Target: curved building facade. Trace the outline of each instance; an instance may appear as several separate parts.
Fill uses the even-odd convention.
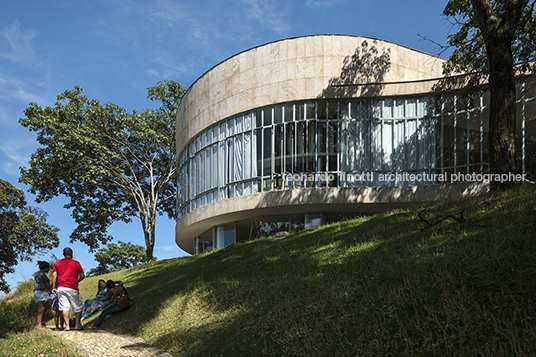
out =
[[[451,87],[447,90],[441,77],[443,59],[385,41],[354,36],[320,35],[281,40],[244,51],[220,63],[201,76],[186,92],[180,104],[177,116],[178,184],[176,242],[184,250],[193,255],[264,235],[294,231],[361,214],[367,214],[426,201],[481,192],[487,189],[487,184],[474,176],[488,174],[488,124],[489,98],[486,93],[462,95]],[[534,138],[534,85],[522,83],[519,96],[522,150],[526,150],[527,138]],[[526,166],[523,154],[523,171]]]

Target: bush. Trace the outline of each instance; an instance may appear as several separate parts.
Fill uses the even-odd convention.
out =
[[[35,318],[37,305],[33,299],[33,279],[26,282],[20,283],[16,291],[12,294],[0,300],[0,338],[4,338],[8,332],[19,332],[32,327],[35,325]]]

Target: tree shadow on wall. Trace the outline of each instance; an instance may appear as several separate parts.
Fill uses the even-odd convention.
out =
[[[390,53],[390,49],[384,48],[380,50],[377,45],[377,41],[372,40],[370,45],[368,40],[364,40],[359,48],[357,47],[354,54],[345,58],[343,64],[340,76],[331,78],[328,87],[324,89],[318,98],[334,98],[361,96],[376,96],[380,94],[383,87],[384,78],[391,66]]]
[[[488,88],[483,78],[480,74],[470,73],[468,74],[461,74],[448,77],[444,77],[438,80],[432,87],[432,92],[438,93],[447,92],[456,92],[459,96],[464,97],[468,97],[482,91],[486,91]]]

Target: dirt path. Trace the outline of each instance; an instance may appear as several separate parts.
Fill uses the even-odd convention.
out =
[[[53,334],[65,342],[74,344],[78,349],[82,356],[87,357],[124,357],[172,357],[171,355],[155,348],[139,339],[124,335],[114,331],[100,329],[76,331],[55,331],[50,327]]]

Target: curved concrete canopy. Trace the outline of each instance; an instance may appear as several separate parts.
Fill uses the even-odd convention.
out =
[[[397,187],[338,188],[322,188],[273,191],[232,198],[207,205],[197,209],[184,217],[176,224],[176,243],[184,250],[192,254],[194,250],[194,238],[214,226],[226,223],[260,216],[303,213],[324,212],[352,212],[370,214],[397,208],[402,208],[416,203],[479,194],[488,190],[489,185],[481,183],[460,183],[452,184],[425,186]]]

